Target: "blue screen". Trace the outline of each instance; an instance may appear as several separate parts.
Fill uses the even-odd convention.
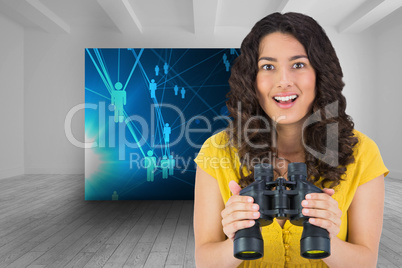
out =
[[[85,200],[186,200],[194,198],[194,189],[196,165],[193,160],[206,139],[216,133],[225,129],[230,120],[225,102],[229,87],[230,68],[239,53],[239,49],[190,49],[96,48],[87,48],[85,54]]]

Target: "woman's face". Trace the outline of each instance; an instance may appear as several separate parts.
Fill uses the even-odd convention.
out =
[[[289,124],[298,123],[310,113],[315,96],[316,74],[307,57],[307,54],[302,44],[295,38],[292,35],[275,32],[266,36],[261,40],[259,49],[258,70],[256,80],[256,87],[260,105],[268,116],[279,124]]]

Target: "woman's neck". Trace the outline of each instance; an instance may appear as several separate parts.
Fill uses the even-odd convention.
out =
[[[276,124],[276,147],[278,151],[278,156],[286,158],[292,162],[300,161],[304,161],[304,149],[302,141],[302,124],[298,124],[284,125]]]

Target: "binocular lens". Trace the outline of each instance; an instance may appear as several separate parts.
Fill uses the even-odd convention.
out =
[[[253,260],[261,258],[263,255],[257,252],[251,251],[243,251],[245,252],[240,252],[235,255],[236,258],[244,260]]]
[[[322,250],[308,250],[306,251],[301,253],[301,254],[304,258],[313,259],[320,259],[328,257],[330,254],[329,252]]]
[[[234,242],[234,256],[239,259],[246,260],[252,260],[261,258],[263,256],[264,250],[263,240],[261,235],[259,222],[257,221],[255,225],[249,228],[242,229],[236,232]]]
[[[320,254],[325,253],[325,251],[319,250],[312,250],[305,252],[308,254]]]
[[[329,239],[324,238],[320,237],[310,237],[310,239],[304,239],[304,241],[301,241],[301,256],[305,258],[312,259],[320,259],[328,257],[330,254],[330,244]]]
[[[307,220],[303,224],[303,230],[302,237],[300,243],[301,250],[301,254],[304,258],[313,259],[321,259],[330,256],[330,241],[328,232],[324,229],[317,226],[311,225]]]

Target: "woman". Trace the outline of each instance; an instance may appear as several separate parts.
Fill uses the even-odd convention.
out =
[[[196,176],[194,220],[196,262],[198,267],[375,267],[382,227],[384,195],[384,178],[388,173],[375,143],[366,136],[356,130],[350,117],[345,113],[346,101],[341,92],[344,86],[342,71],[334,49],[323,29],[310,17],[296,13],[274,13],[259,21],[243,41],[240,54],[232,68],[227,105],[233,120],[227,130],[216,134],[206,141],[195,160],[198,166]],[[252,182],[254,165],[260,162],[269,162],[275,167],[275,177],[286,177],[288,162],[303,162],[307,165],[309,180],[323,189],[324,193],[307,195],[302,203],[304,215],[309,216],[311,224],[324,228],[329,232],[331,244],[331,256],[321,260],[306,259],[300,256],[300,241],[302,227],[295,226],[285,219],[274,219],[273,223],[261,228],[264,241],[264,258],[251,261],[243,261],[233,257],[233,241],[236,231],[253,226],[260,216],[259,207],[251,197],[239,195],[240,190]]]

